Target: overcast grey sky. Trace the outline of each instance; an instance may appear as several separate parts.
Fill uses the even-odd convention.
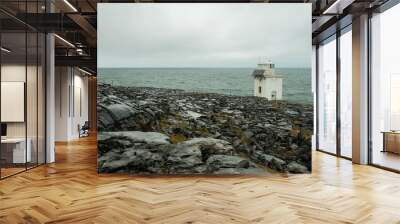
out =
[[[270,59],[279,67],[310,67],[311,59],[311,4],[266,4],[260,3],[244,4],[127,4],[98,4],[98,67],[240,67],[254,67],[262,60]]]

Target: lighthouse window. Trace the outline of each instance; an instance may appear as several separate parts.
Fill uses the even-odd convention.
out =
[[[271,92],[271,98],[272,100],[276,100],[276,98],[277,92],[275,90]]]
[[[262,87],[260,85],[258,89],[260,94],[261,94],[262,90]]]

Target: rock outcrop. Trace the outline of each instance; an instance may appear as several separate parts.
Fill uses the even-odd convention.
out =
[[[281,172],[304,173],[311,172],[311,138],[313,123],[312,106],[285,102],[272,102],[264,98],[252,97],[229,96],[220,94],[202,93],[192,93],[179,90],[114,86],[103,84],[98,84],[98,128],[99,132],[98,143],[99,152],[98,167],[100,172],[111,172],[171,174],[213,173],[222,174],[259,173],[277,171]]]

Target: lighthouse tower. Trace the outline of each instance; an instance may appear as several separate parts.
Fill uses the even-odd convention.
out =
[[[275,74],[275,65],[269,61],[268,63],[264,63],[258,64],[257,68],[253,71],[252,75],[254,79],[254,96],[263,97],[267,98],[269,100],[282,100],[282,90],[283,76]]]

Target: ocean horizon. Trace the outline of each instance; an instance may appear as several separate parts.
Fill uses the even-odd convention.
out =
[[[251,74],[255,68],[218,68],[214,67],[206,68],[205,67],[199,68],[190,67],[186,68],[182,67],[178,68],[168,67],[139,68],[98,68],[98,82],[123,86],[146,87],[176,89],[180,89],[189,92],[198,92],[215,93],[240,96],[254,96],[254,80]],[[311,104],[313,100],[311,89],[311,68],[275,68],[276,73],[283,76],[283,100],[299,103]]]

